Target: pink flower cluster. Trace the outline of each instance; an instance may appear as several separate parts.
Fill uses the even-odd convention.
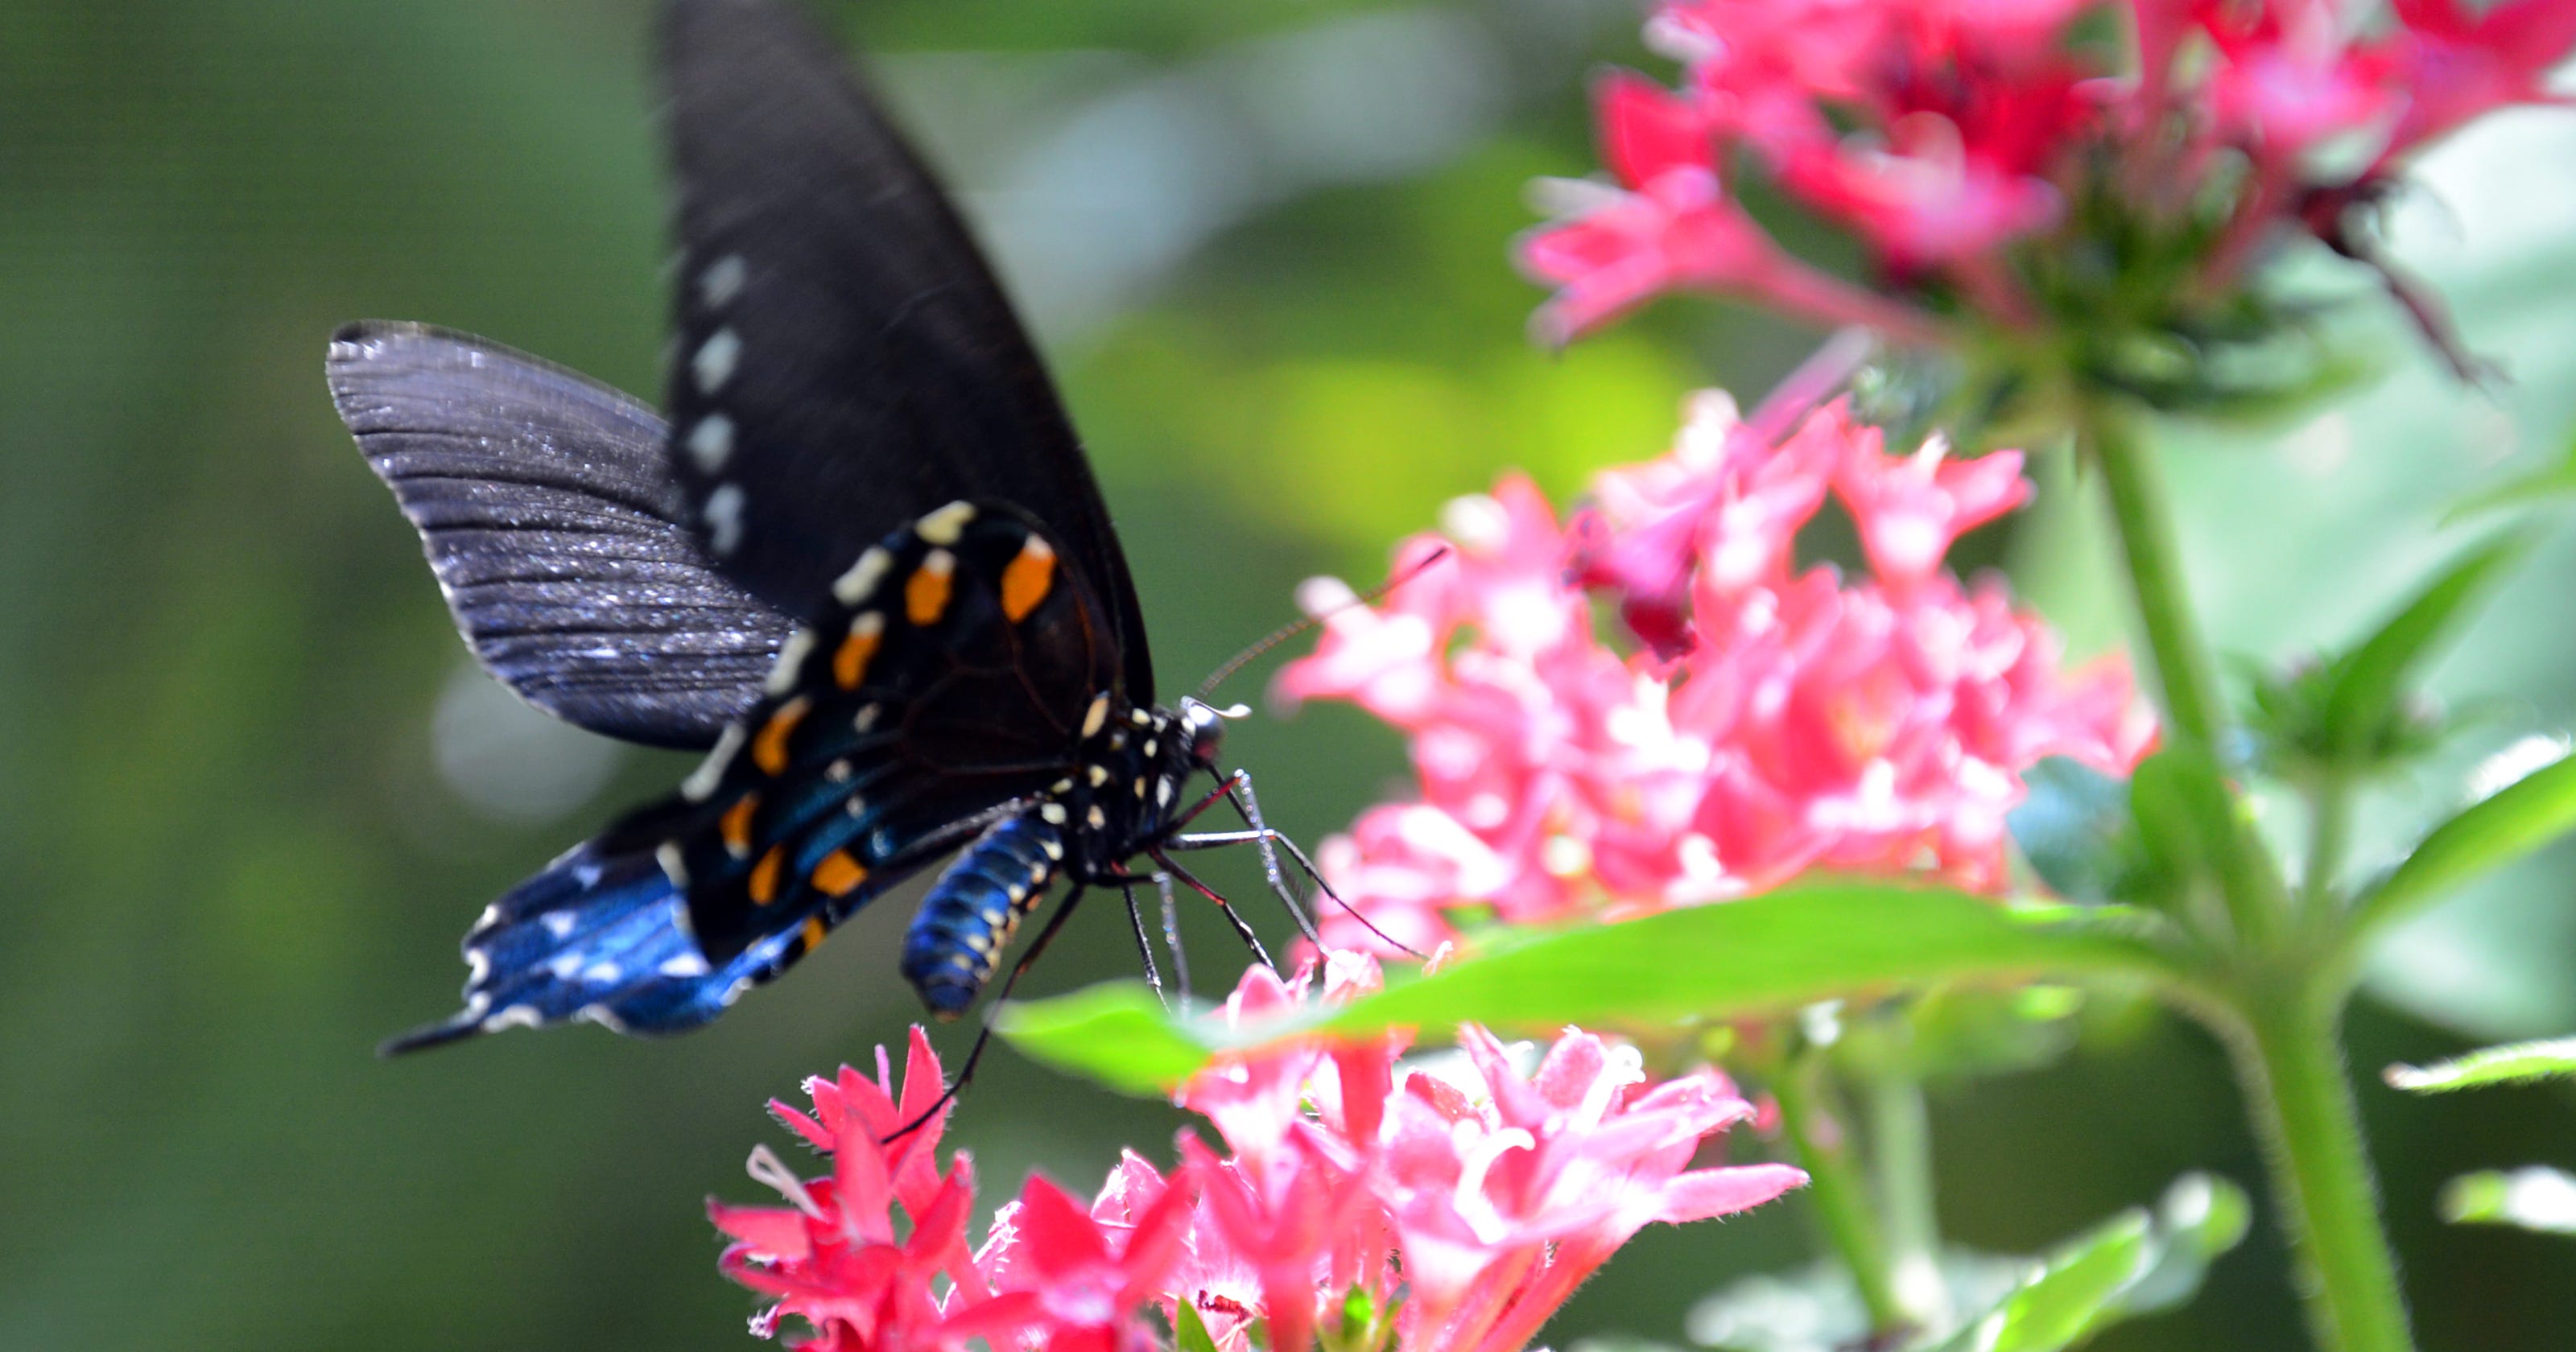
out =
[[[1422,953],[1457,937],[1470,916],[1531,924],[1591,913],[1617,916],[1762,891],[1807,868],[1930,875],[1984,890],[2005,880],[2005,813],[2022,798],[2021,772],[2043,756],[2064,755],[2124,775],[2154,738],[2119,657],[2068,674],[2054,633],[2014,605],[1997,579],[1964,586],[1941,562],[1954,539],[2027,498],[2018,451],[1954,461],[1938,440],[1898,457],[1839,404],[1814,412],[1779,441],[1741,420],[1724,394],[1700,395],[1674,449],[1662,458],[1601,473],[1593,507],[1563,527],[1530,483],[1507,476],[1490,496],[1453,503],[1442,535],[1419,536],[1398,547],[1396,588],[1377,607],[1354,605],[1348,587],[1320,579],[1302,599],[1324,619],[1319,650],[1282,671],[1280,694],[1350,699],[1409,734],[1420,797],[1371,809],[1321,853],[1326,876],[1376,931]],[[1831,495],[1856,523],[1871,570],[1855,582],[1829,566],[1798,569],[1792,542]],[[1615,599],[1640,649],[1602,641],[1588,588]],[[1364,947],[1375,935],[1349,912],[1325,908],[1327,942]]]
[[[2399,156],[2497,106],[2547,100],[2542,77],[2576,45],[2576,7],[2559,0],[2394,0],[2383,23],[2341,0],[1663,0],[1647,26],[1648,43],[1686,67],[1678,90],[1623,72],[1597,89],[1600,142],[1616,186],[1578,185],[1566,203],[1568,219],[1524,238],[1519,257],[1530,274],[1561,289],[1536,319],[1542,336],[1559,343],[1666,289],[1723,291],[1835,323],[1866,322],[1903,339],[1938,334],[1935,316],[1907,301],[1853,289],[1785,254],[1736,202],[1729,178],[1757,172],[1802,206],[1854,235],[1888,281],[1944,291],[1993,321],[2026,324],[2038,307],[2006,246],[2078,228],[2071,205],[2089,201],[2130,216],[2137,234],[2198,239],[2200,280],[2222,292],[2253,250],[2283,227],[2309,228],[2349,252],[2343,211],[2372,197]],[[2128,244],[2106,236],[2065,257],[2096,269]],[[2319,148],[2357,144],[2360,151],[2325,163]]]
[[[1036,1176],[996,1214],[980,1246],[965,1239],[974,1190],[969,1160],[936,1161],[944,1114],[888,1145],[884,1138],[928,1109],[941,1090],[940,1066],[916,1028],[900,1092],[881,1052],[874,1081],[845,1068],[836,1081],[810,1080],[811,1113],[773,1102],[773,1113],[833,1162],[830,1177],[801,1181],[764,1151],[754,1153],[754,1175],[784,1194],[785,1207],[709,1206],[716,1227],[732,1240],[721,1261],[728,1276],[775,1301],[754,1323],[766,1335],[787,1315],[812,1325],[817,1352],[911,1352],[965,1345],[1091,1352],[1154,1348],[1187,1309],[1223,1352],[1245,1352],[1258,1325],[1271,1352],[1307,1352],[1321,1328],[1381,1348],[1387,1331],[1406,1352],[1515,1352],[1609,1255],[1646,1224],[1707,1219],[1763,1204],[1806,1180],[1788,1165],[1689,1168],[1701,1143],[1754,1112],[1714,1070],[1648,1085],[1633,1053],[1571,1029],[1525,1072],[1511,1049],[1469,1026],[1456,1065],[1435,1070],[1401,1065],[1402,1035],[1353,1044],[1297,1044],[1236,1057],[1191,1079],[1177,1101],[1215,1123],[1229,1154],[1181,1134],[1179,1163],[1166,1174],[1129,1152],[1089,1206]],[[1235,1023],[1288,1013],[1305,1000],[1306,973],[1292,987],[1259,967],[1248,973],[1225,1009]],[[1356,954],[1333,954],[1324,998],[1335,1001],[1377,983],[1375,964]],[[1339,1326],[1360,1303],[1378,1336]]]

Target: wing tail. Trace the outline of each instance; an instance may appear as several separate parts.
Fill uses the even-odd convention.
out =
[[[685,901],[650,853],[610,853],[591,843],[568,854],[494,903],[463,942],[470,973],[461,1010],[448,1019],[393,1038],[380,1049],[388,1057],[510,1028],[586,1020],[629,1034],[681,1032],[712,1020],[750,985],[771,978],[798,954],[795,935],[766,935],[722,965],[708,963],[687,929]]]

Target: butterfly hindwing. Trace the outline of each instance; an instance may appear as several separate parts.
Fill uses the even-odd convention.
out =
[[[481,338],[422,325],[368,322],[346,326],[331,343],[325,370],[340,414],[418,532],[458,627],[487,668],[532,704],[589,730],[656,745],[704,748],[752,701],[793,621],[709,567],[700,543],[687,527],[687,501],[667,470],[666,426],[649,408],[609,387]]]
[[[696,525],[721,569],[781,609],[813,622],[831,609],[830,586],[840,564],[898,525],[951,500],[1009,499],[1040,521],[1103,600],[1127,698],[1150,702],[1150,664],[1132,584],[1105,508],[1046,372],[948,199],[852,74],[837,48],[808,17],[775,0],[675,0],[664,8],[662,60],[680,245],[676,340],[669,383],[674,470],[696,509]]]
[[[664,858],[687,883],[692,930],[709,959],[723,962],[763,936],[815,920],[835,925],[877,890],[955,846],[1021,800],[1072,773],[1087,719],[1096,723],[1116,668],[1105,615],[1041,526],[1000,503],[959,503],[938,509],[860,555],[822,622],[791,644],[770,692],[684,788],[684,797],[703,805],[695,829],[673,833]]]

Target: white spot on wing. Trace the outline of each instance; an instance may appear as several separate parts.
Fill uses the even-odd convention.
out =
[[[884,548],[873,546],[862,553],[856,561],[833,585],[834,597],[844,605],[855,606],[874,592],[892,565],[892,557]]]
[[[784,694],[795,686],[802,665],[815,646],[816,638],[812,631],[800,627],[784,642],[764,685],[767,693],[774,695]]]
[[[1050,825],[1063,825],[1067,820],[1066,810],[1061,804],[1051,802],[1040,805],[1039,816]]]
[[[745,498],[744,492],[738,485],[728,483],[717,486],[709,495],[702,513],[709,529],[711,549],[718,555],[729,555],[739,546],[743,528],[741,519]]]
[[[915,527],[916,534],[931,544],[946,546],[957,543],[965,526],[975,516],[975,509],[969,502],[955,501],[921,517]]]
[[[734,429],[731,419],[720,413],[704,417],[694,425],[685,441],[685,447],[702,473],[712,475],[720,471],[732,452]]]
[[[747,735],[742,725],[734,724],[726,727],[720,736],[718,744],[681,785],[683,796],[693,802],[703,801],[713,794],[732,758],[739,750]],[[685,886],[685,880],[675,875],[674,882]]]
[[[623,976],[624,968],[616,962],[603,960],[592,965],[580,973],[581,979],[584,983],[603,984],[617,981]]]
[[[664,960],[656,970],[661,976],[677,979],[688,979],[706,975],[710,969],[703,957],[695,952],[680,954]]]
[[[624,1033],[627,1025],[602,1003],[593,1003],[584,1006],[576,1012],[575,1018],[592,1022],[615,1032]]]
[[[675,841],[667,841],[656,848],[655,858],[673,887],[684,889],[688,886],[688,877],[679,843]]]
[[[534,1006],[518,1003],[484,1019],[479,1026],[481,1031],[488,1033],[498,1032],[514,1027],[539,1027],[543,1020],[540,1013]]]
[[[699,347],[692,359],[692,372],[700,394],[713,395],[729,380],[739,361],[742,345],[740,338],[729,328],[720,328]]]
[[[702,304],[711,310],[727,306],[740,292],[747,278],[747,264],[740,254],[727,254],[714,262],[700,274],[699,283]]]
[[[571,911],[558,910],[546,913],[542,919],[544,927],[551,936],[559,940],[567,938],[571,935],[577,923],[577,919]]]
[[[1096,696],[1087,710],[1082,728],[1082,736],[1087,739],[1097,734],[1105,723],[1108,711],[1109,697],[1105,692]]]

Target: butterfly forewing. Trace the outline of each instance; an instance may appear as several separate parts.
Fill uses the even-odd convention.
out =
[[[420,535],[458,627],[487,668],[532,704],[590,730],[660,746],[705,747],[751,703],[793,621],[710,568],[700,543],[687,527],[688,503],[666,468],[666,426],[648,407],[609,387],[481,338],[420,325],[371,322],[346,326],[331,343],[325,370],[340,414]]]
[[[891,529],[954,499],[1009,499],[1039,519],[1103,600],[1129,699],[1150,701],[1150,666],[1133,588],[1102,502],[1047,375],[982,258],[944,196],[820,30],[794,7],[755,0],[694,0],[666,6],[661,43],[680,247],[676,341],[669,384],[675,471],[692,500],[701,537],[729,575],[782,609],[810,620],[825,616],[837,567]]]
[[[772,689],[683,791],[694,809],[661,856],[686,889],[693,932],[709,960],[724,963],[757,939],[818,920],[828,928],[896,878],[915,870],[1075,768],[1086,717],[1117,676],[1106,615],[1041,526],[1006,505],[960,503],[936,511],[863,554],[820,623],[792,642]],[[616,833],[637,845],[650,827]]]

